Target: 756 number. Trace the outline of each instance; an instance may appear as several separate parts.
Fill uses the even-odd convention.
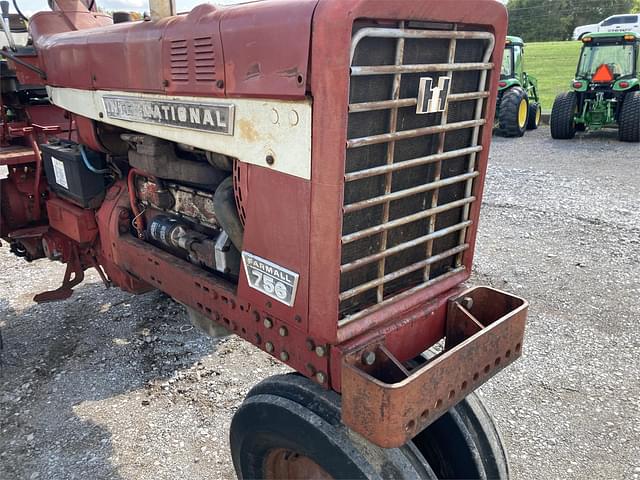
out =
[[[284,283],[278,280],[276,280],[272,277],[261,272],[257,270],[252,270],[252,274],[255,278],[255,286],[261,289],[268,294],[273,295],[282,300],[285,300],[287,297],[287,289]]]

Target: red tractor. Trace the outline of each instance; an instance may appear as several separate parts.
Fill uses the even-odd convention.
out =
[[[461,10],[454,0],[272,0],[224,7],[202,5],[177,16],[173,3],[153,0],[149,19],[116,23],[91,2],[54,0],[51,8],[29,18],[30,45],[3,49],[1,165],[8,166],[8,177],[1,181],[0,238],[27,261],[45,257],[68,265],[61,287],[35,296],[37,303],[68,298],[88,267],[96,269],[105,283],[136,294],[159,288],[185,306],[192,320],[211,334],[234,333],[299,372],[271,378],[254,387],[233,418],[229,442],[239,478],[507,478],[506,456],[494,425],[472,391],[521,356],[527,301],[488,287],[468,288],[488,157],[507,20],[504,6],[492,0],[469,0]]]

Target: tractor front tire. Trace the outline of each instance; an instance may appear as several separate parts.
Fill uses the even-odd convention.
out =
[[[436,475],[417,448],[410,442],[399,448],[388,449],[377,447],[351,431],[341,423],[340,396],[334,392],[326,390],[303,376],[296,374],[272,376],[251,390],[233,418],[230,430],[230,443],[233,462],[239,479],[384,479],[388,478],[412,480],[422,478],[436,480]]]
[[[566,92],[558,95],[555,100],[552,109],[550,121],[550,129],[552,138],[557,139],[570,139],[574,138],[576,131],[575,115],[577,110],[577,97],[575,92]]]
[[[505,480],[509,478],[509,466],[505,450],[498,432],[490,416],[475,393],[469,395],[401,448],[386,449],[375,446],[343,425],[341,421],[341,400],[339,395],[323,388],[301,375],[294,373],[270,377],[253,387],[234,416],[230,427],[230,444],[234,466],[239,479],[260,478],[296,479],[313,478],[384,479],[434,479],[457,478]]]
[[[640,142],[640,91],[636,91],[627,93],[624,98],[619,117],[619,127],[618,132],[620,140],[626,142]]]
[[[540,123],[541,119],[541,105],[537,102],[531,102],[529,105],[528,119],[527,124],[527,130],[533,130],[537,129]]]
[[[523,136],[526,130],[528,122],[529,106],[528,98],[526,93],[521,87],[513,87],[503,94],[500,106],[498,118],[499,128],[500,133],[507,137],[519,137]]]

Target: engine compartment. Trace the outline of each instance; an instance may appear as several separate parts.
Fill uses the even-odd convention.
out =
[[[129,233],[182,259],[236,283],[239,275],[243,229],[237,212],[233,187],[233,160],[227,157],[219,158],[212,154],[145,135],[122,133],[118,151],[127,151],[127,156],[106,154],[92,150],[82,144],[56,139],[41,145],[48,186],[56,195],[82,209],[103,208],[102,203],[109,187],[119,181],[128,180],[131,217],[129,223]],[[216,158],[211,163],[207,158]]]

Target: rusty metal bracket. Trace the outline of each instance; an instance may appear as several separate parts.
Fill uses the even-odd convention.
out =
[[[475,287],[450,300],[447,314],[444,350],[410,372],[382,343],[373,344],[343,356],[342,375],[342,422],[375,444],[387,448],[401,446],[437,419],[450,408],[499,371],[521,356],[528,304],[525,300],[489,287]]]
[[[84,278],[84,273],[77,249],[73,247],[66,269],[62,284],[60,287],[54,290],[43,292],[34,296],[34,301],[37,303],[53,302],[54,301],[64,300],[70,297],[73,293],[72,288],[81,283]]]

